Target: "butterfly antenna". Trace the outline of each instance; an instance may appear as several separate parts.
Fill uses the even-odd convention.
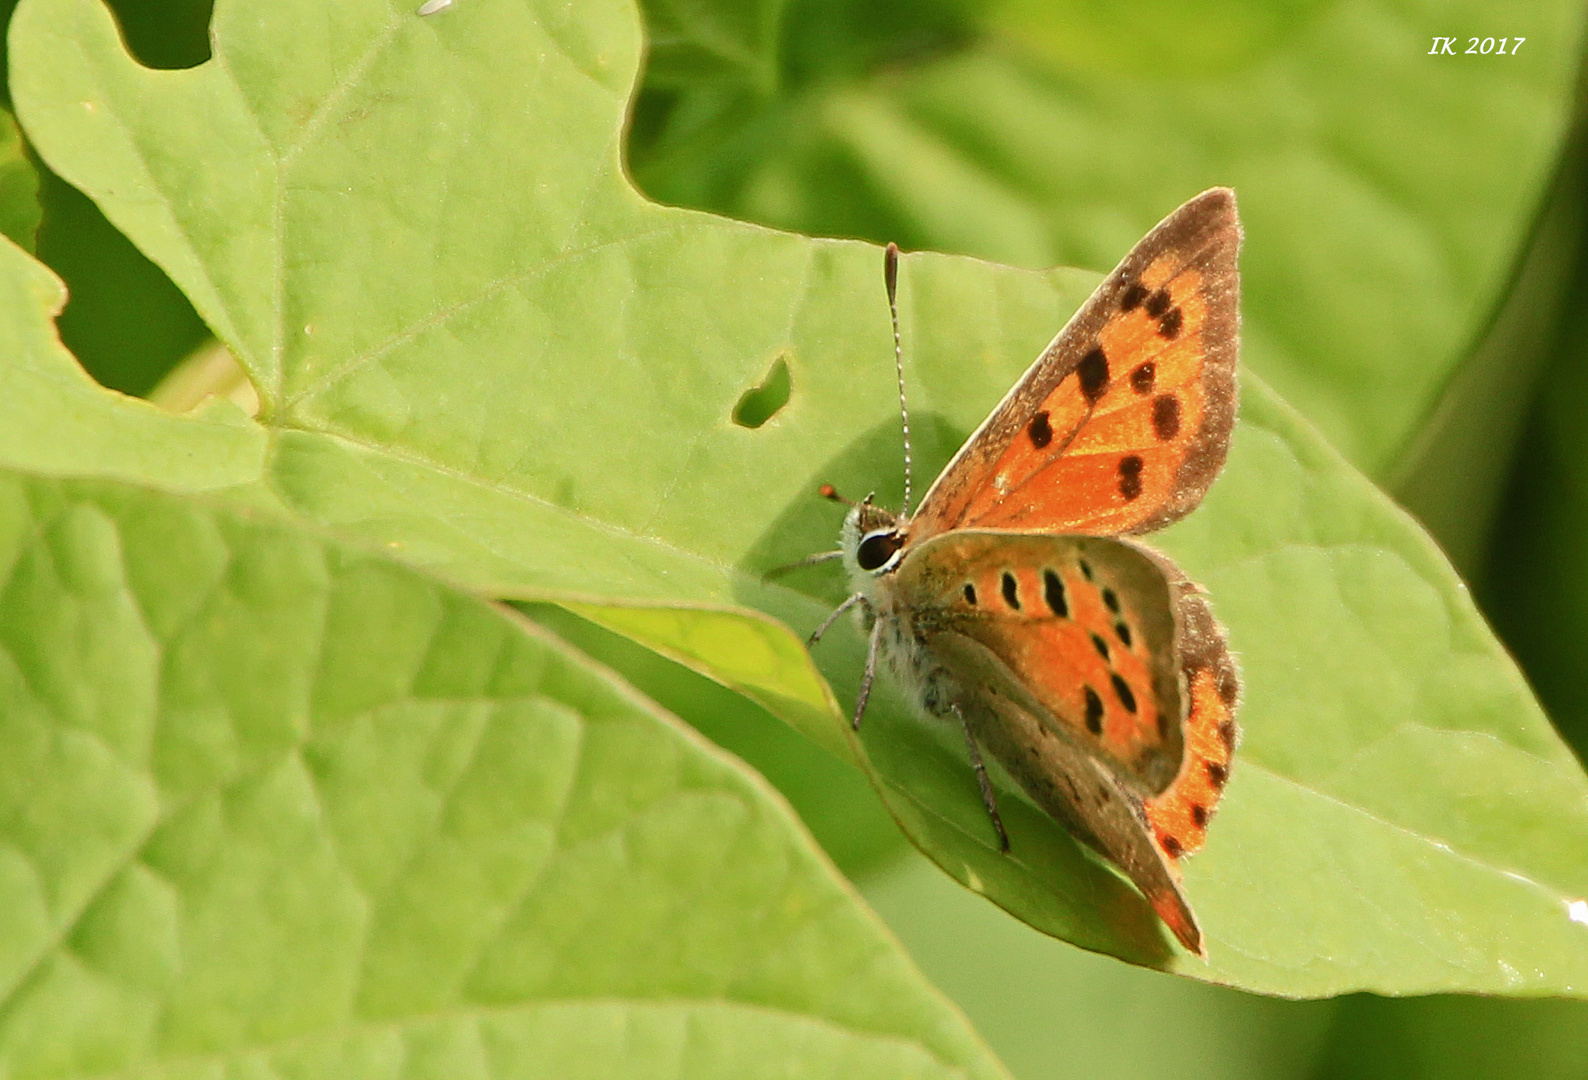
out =
[[[900,517],[907,520],[910,512],[912,477],[912,458],[901,339],[897,301],[897,289],[899,254],[898,245],[890,242],[887,246],[885,254],[885,281],[891,318],[900,406],[904,453],[904,494]]]
[[[818,492],[821,497],[825,499],[852,507],[855,505],[854,501],[846,498],[837,492],[833,485],[826,483],[819,486]]]

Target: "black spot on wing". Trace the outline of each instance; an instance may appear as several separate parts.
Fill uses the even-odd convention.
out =
[[[1121,704],[1128,712],[1135,713],[1137,708],[1136,699],[1131,689],[1124,679],[1117,673],[1112,673],[1111,680],[1114,691]]]
[[[1154,433],[1160,441],[1169,441],[1179,432],[1181,419],[1181,407],[1179,398],[1173,394],[1163,394],[1154,399],[1152,418]]]
[[[1001,585],[1003,598],[1009,607],[1016,610],[1020,609],[1021,605],[1018,593],[1018,582],[1012,573],[1005,571],[1002,575]]]
[[[1034,447],[1041,450],[1046,447],[1052,442],[1053,432],[1047,411],[1039,411],[1034,415],[1027,428],[1029,437]]]
[[[1115,622],[1114,631],[1119,640],[1129,649],[1132,645],[1132,634],[1128,625],[1122,620]]]
[[[1121,311],[1129,312],[1140,306],[1148,296],[1148,290],[1138,282],[1132,284],[1124,290],[1120,302]]]
[[[1133,390],[1139,395],[1145,396],[1153,391],[1155,384],[1155,363],[1150,360],[1139,365],[1131,372],[1130,381]]]
[[[1140,456],[1132,454],[1122,458],[1117,466],[1118,490],[1127,502],[1139,497],[1142,491],[1141,475],[1144,463]]]
[[[1099,695],[1088,685],[1084,688],[1085,700],[1085,724],[1088,730],[1095,735],[1101,733],[1102,729],[1103,705]]]
[[[967,604],[974,606],[977,604],[977,596],[975,588],[972,583],[966,582],[963,587],[963,595]]]
[[[1227,667],[1220,671],[1217,677],[1217,691],[1222,701],[1228,706],[1233,708],[1239,693],[1239,684],[1232,668]]]
[[[1172,340],[1177,337],[1182,327],[1182,317],[1181,308],[1173,307],[1163,315],[1159,321],[1158,332],[1161,337]]]
[[[1068,617],[1068,610],[1067,599],[1062,581],[1057,573],[1050,569],[1046,569],[1043,574],[1044,584],[1044,598],[1051,612],[1057,617]]]
[[[1094,648],[1105,662],[1110,660],[1110,656],[1109,647],[1104,639],[1095,632],[1090,635]]]
[[[1169,292],[1165,288],[1160,288],[1147,297],[1145,303],[1147,313],[1153,318],[1160,318],[1170,309],[1172,302]]]
[[[1082,359],[1076,369],[1081,391],[1089,404],[1095,403],[1106,391],[1110,379],[1108,361],[1101,347],[1095,346]]]

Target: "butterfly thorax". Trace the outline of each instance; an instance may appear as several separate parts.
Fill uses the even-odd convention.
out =
[[[841,537],[841,548],[853,591],[865,597],[864,615],[869,633],[872,623],[877,624],[880,659],[889,667],[908,698],[929,715],[946,716],[958,688],[948,673],[925,646],[917,622],[921,613],[900,598],[897,582],[898,571],[911,549],[910,520],[866,502],[857,504],[846,517]]]

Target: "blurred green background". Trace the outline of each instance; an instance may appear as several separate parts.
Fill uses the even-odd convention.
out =
[[[1221,4],[901,0],[649,0],[652,58],[632,115],[628,160],[635,179],[655,199],[803,232],[969,254],[1019,265],[1108,268],[1148,224],[1208,182],[1236,185],[1249,227],[1247,358],[1365,471],[1422,518],[1451,554],[1568,742],[1588,758],[1588,248],[1584,243],[1582,8],[1572,4],[1365,5],[1299,0]],[[862,779],[744,700],[560,611],[535,614],[761,770],[789,796],[829,852],[1019,1077],[1588,1077],[1588,1004],[1442,997],[1283,1003],[1142,971],[1047,940],[952,884],[907,849]],[[1,229],[33,249],[72,290],[59,326],[65,342],[102,384],[142,396],[209,335],[180,292],[81,196],[34,161],[0,174]],[[206,60],[209,0],[114,0],[130,49],[151,67],[183,67]],[[1433,35],[1526,35],[1540,57],[1426,57]]]

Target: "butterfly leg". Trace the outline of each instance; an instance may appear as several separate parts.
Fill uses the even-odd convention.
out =
[[[819,627],[808,637],[807,642],[808,648],[816,645],[822,637],[838,618],[858,603],[864,605],[868,603],[863,593],[854,593],[845,599],[836,609],[832,611]]]
[[[853,730],[858,731],[872,688],[876,672],[884,621],[878,618],[873,624],[869,639],[865,667],[857,698],[852,721]]]
[[[995,795],[977,742],[968,721],[956,704],[952,709],[961,722],[983,802],[999,838],[1001,852],[1008,853],[1010,849],[1010,843],[996,803]]]

